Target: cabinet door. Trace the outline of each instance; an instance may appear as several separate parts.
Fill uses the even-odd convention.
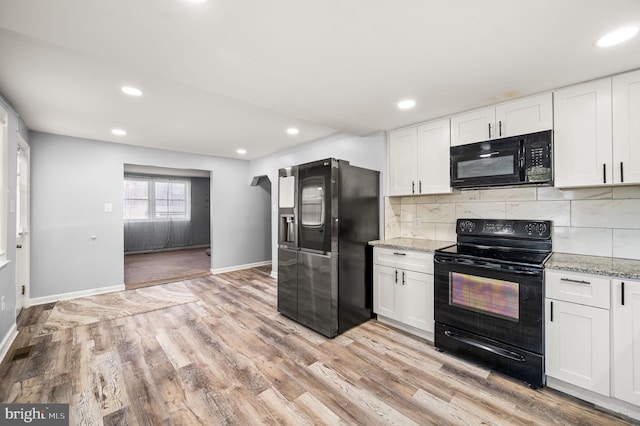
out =
[[[389,196],[402,195],[409,195],[417,193],[417,161],[416,157],[417,147],[417,127],[398,130],[389,132]]]
[[[434,329],[433,304],[433,275],[409,271],[401,271],[402,299],[402,304],[399,310],[402,312],[402,321],[407,324],[425,331],[433,333]]]
[[[593,186],[612,183],[612,138],[611,79],[607,78],[561,89],[554,93],[554,116],[555,186],[560,187]]]
[[[395,268],[374,264],[374,274],[373,291],[374,289],[373,311],[378,314],[392,319],[401,320],[401,316],[399,313],[399,305],[397,301],[397,286],[402,285],[397,282],[401,277],[401,271]]]
[[[640,70],[630,73],[614,76],[612,81],[613,101],[613,177],[615,183],[640,183]]]
[[[613,292],[612,296],[613,306],[613,354],[615,362],[613,363],[614,385],[613,392],[615,397],[636,405],[640,405],[640,282],[613,280]],[[624,305],[622,298],[623,282],[624,284]]]
[[[507,137],[553,129],[552,96],[551,92],[546,94],[529,97],[502,104],[496,106],[496,137]]]
[[[450,162],[449,158],[450,154],[449,150],[450,146],[450,124],[449,119],[444,119],[420,125],[417,129],[417,145],[418,193],[424,194],[447,193],[451,192],[450,181]]]
[[[489,107],[458,115],[451,117],[451,146],[455,146],[470,143],[483,141],[497,137],[497,132],[495,128],[495,107]]]
[[[547,375],[606,396],[610,396],[610,347],[609,310],[549,299],[546,299],[545,362]]]

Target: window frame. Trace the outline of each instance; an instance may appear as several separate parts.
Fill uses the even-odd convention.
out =
[[[9,163],[8,154],[9,137],[8,124],[9,115],[2,105],[0,105],[0,268],[8,263],[8,230],[9,226],[8,203],[8,180],[9,182],[8,167]]]
[[[125,222],[156,222],[179,221],[191,221],[191,180],[187,178],[181,178],[158,176],[140,176],[128,175],[124,177],[123,198],[123,218]],[[180,217],[173,216],[169,214],[166,216],[159,216],[159,210],[157,207],[157,201],[166,199],[156,197],[157,193],[156,186],[159,183],[168,183],[169,185],[179,183],[185,185],[184,198],[185,203],[184,216]],[[147,210],[148,216],[145,218],[128,218],[126,215],[126,181],[145,181],[147,184]],[[168,197],[166,200],[171,200]]]

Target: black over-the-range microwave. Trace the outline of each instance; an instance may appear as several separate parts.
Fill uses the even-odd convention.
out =
[[[553,163],[552,152],[553,140],[552,130],[540,132],[450,147],[450,159],[451,187],[456,188],[467,188],[530,184],[547,185],[553,185]]]

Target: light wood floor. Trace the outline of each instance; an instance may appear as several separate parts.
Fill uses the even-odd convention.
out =
[[[34,345],[28,357],[11,361],[12,351],[0,366],[0,402],[70,403],[71,425],[99,425],[332,424],[415,424],[428,425],[469,424],[602,425],[627,424],[579,401],[549,389],[533,390],[511,379],[437,352],[431,344],[372,320],[330,341],[276,313],[276,283],[268,274],[268,267],[207,277],[183,282],[199,301],[63,330],[42,336],[37,336],[53,305],[30,308],[20,317],[20,333],[12,348]]]

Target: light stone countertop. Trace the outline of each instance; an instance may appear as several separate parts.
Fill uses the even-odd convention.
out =
[[[545,269],[568,271],[622,278],[640,280],[640,260],[596,256],[592,256],[558,253],[554,253],[545,264]],[[426,240],[422,239],[404,238],[394,238],[392,239],[370,241],[369,244],[376,247],[410,250],[432,253],[437,249],[443,248],[456,243],[451,241]]]
[[[411,250],[432,253],[437,249],[443,248],[455,244],[455,242],[447,241],[430,240],[407,238],[394,238],[392,239],[370,241],[369,244],[376,247]]]
[[[575,272],[609,276],[616,278],[624,278],[640,280],[640,260],[606,257],[580,255],[560,253],[553,253],[549,260],[545,264],[545,268],[549,269]]]

